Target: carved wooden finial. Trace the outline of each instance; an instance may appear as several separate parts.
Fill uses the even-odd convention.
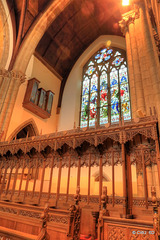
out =
[[[76,190],[76,194],[74,196],[75,205],[79,205],[79,203],[81,200],[80,190],[80,186],[77,186]]]
[[[158,211],[158,207],[156,195],[156,190],[155,186],[152,186],[151,189],[152,200],[153,212],[153,227],[155,231],[156,235],[159,235],[159,222]]]
[[[102,190],[101,201],[101,212],[102,210],[101,214],[104,216],[109,216],[109,213],[107,209],[107,203],[108,199],[107,194],[107,186],[103,186]]]

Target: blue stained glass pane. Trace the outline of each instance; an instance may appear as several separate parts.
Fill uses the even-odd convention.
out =
[[[83,127],[81,128],[86,127],[87,127],[88,121],[88,114],[85,113],[87,112],[81,112],[81,120],[80,127]]]
[[[112,62],[113,65],[118,66],[122,63],[120,62],[123,62],[124,58],[119,57],[115,57],[117,58]]]
[[[92,66],[90,66],[86,72],[89,76],[90,75],[94,72],[96,68]]]
[[[127,83],[128,82],[128,78],[127,69],[124,64],[120,69],[119,72],[120,84]]]
[[[105,89],[107,89],[108,84],[106,83],[108,83],[107,78],[107,73],[104,71],[103,71],[100,77],[100,90]]]
[[[100,58],[101,54],[98,54],[95,56],[95,60],[96,59]]]
[[[118,71],[114,69],[113,68],[110,74],[110,86],[112,87],[118,84]]]
[[[100,108],[100,124],[104,124],[108,123],[108,106],[107,106]]]
[[[97,63],[100,63],[104,60],[101,58],[97,60]]]
[[[123,102],[126,101],[124,102],[129,101],[129,89],[128,84],[124,84],[120,86],[120,92],[121,102]]]
[[[115,103],[111,105],[111,121],[112,123],[119,122],[119,102],[115,102]]]
[[[90,93],[89,92],[89,80],[87,77],[83,82],[82,96],[83,95]]]
[[[114,79],[116,78],[112,79],[110,86],[111,84],[111,88],[112,87],[118,84],[118,79]]]
[[[111,54],[113,51],[114,50],[110,49],[107,51],[107,54]]]
[[[111,57],[109,54],[108,56],[104,58],[105,61],[109,60]]]
[[[128,101],[129,102],[125,102],[121,104],[122,115],[125,121],[126,120],[130,120],[131,119],[131,115],[130,102]]]
[[[91,91],[90,89],[91,93],[95,91],[97,91],[98,81],[98,76],[99,75],[95,74],[92,76],[91,83]]]
[[[101,53],[105,53],[107,49],[105,49],[107,48],[103,49],[102,48]]]
[[[89,99],[89,95],[85,95],[83,96],[82,97],[82,102],[81,111],[86,111],[87,112],[88,111]]]

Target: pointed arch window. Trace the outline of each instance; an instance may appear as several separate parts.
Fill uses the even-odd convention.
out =
[[[128,74],[126,58],[126,54],[124,50],[116,48],[102,48],[91,57],[84,67],[83,72],[82,89],[81,102],[80,123],[80,127],[95,126],[96,121],[98,125],[101,125],[111,123],[111,124],[118,123],[120,118],[124,117],[124,120],[131,120],[130,98],[129,89]]]

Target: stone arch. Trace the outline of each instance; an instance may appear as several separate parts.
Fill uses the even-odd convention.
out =
[[[35,22],[24,39],[16,59],[15,63],[13,67],[14,70],[19,71],[23,73],[25,73],[29,61],[38,43],[49,26],[54,20],[65,8],[72,0],[56,0],[51,2],[43,14],[42,16],[41,13]]]
[[[79,126],[79,114],[80,104],[81,86],[81,82],[83,70],[83,67],[93,54],[98,51],[101,47],[105,46],[107,42],[111,42],[111,46],[126,50],[126,47],[125,38],[119,36],[109,35],[103,35],[96,39],[83,53],[76,62],[71,71],[66,81],[65,87],[63,93],[63,99],[61,95],[58,97],[62,98],[61,109],[60,113],[58,131],[62,131],[68,129],[72,129],[74,125],[75,127]]]
[[[32,118],[24,122],[14,130],[7,140],[10,141],[15,137],[13,136],[16,136],[21,130],[29,125],[31,125],[36,136],[40,135],[39,134],[39,132],[36,124],[34,120],[34,118],[33,120]]]

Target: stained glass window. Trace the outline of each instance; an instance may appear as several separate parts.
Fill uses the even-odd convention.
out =
[[[92,56],[84,67],[82,85],[81,106],[80,123],[80,127],[90,127],[95,126],[96,123],[102,125],[108,123],[114,124],[119,122],[119,119],[123,117],[124,121],[132,119],[131,118],[130,96],[129,91],[128,72],[127,68],[126,55],[124,50],[116,48],[105,48],[107,47],[101,49]]]

